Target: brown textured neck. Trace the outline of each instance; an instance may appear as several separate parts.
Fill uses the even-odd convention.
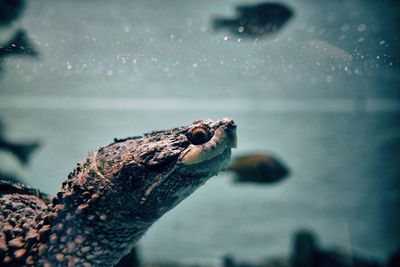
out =
[[[114,188],[109,179],[98,170],[97,152],[88,157],[84,164],[80,164],[65,183],[50,207],[49,216],[50,229],[48,246],[43,252],[45,261],[54,264],[66,265],[86,262],[98,266],[111,266],[127,253],[153,222],[132,218],[133,215],[122,208],[123,203],[117,203],[110,201],[113,195],[120,192],[114,192]]]

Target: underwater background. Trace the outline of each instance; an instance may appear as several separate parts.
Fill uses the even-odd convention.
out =
[[[278,183],[268,185],[232,183],[232,174],[226,172],[214,178],[156,223],[139,243],[143,259],[162,260],[214,260],[228,254],[245,259],[256,259],[290,253],[292,236],[298,229],[312,229],[323,246],[340,248],[349,253],[353,251],[382,260],[400,247],[400,171],[399,162],[400,108],[399,33],[396,25],[400,17],[400,10],[395,1],[319,1],[309,0],[276,2],[292,10],[292,15],[272,32],[244,35],[236,34],[228,28],[216,29],[215,20],[220,17],[234,17],[236,6],[258,4],[254,1],[184,1],[75,0],[67,1],[36,0],[28,2],[18,25],[26,31],[39,56],[30,58],[18,55],[1,59],[0,80],[0,114],[5,133],[11,140],[40,140],[41,146],[25,168],[10,153],[1,151],[0,166],[7,172],[24,177],[27,183],[48,193],[55,193],[76,163],[90,152],[119,138],[187,124],[198,119],[232,117],[238,125],[238,148],[235,155],[260,151],[277,154],[291,169],[290,177]]]

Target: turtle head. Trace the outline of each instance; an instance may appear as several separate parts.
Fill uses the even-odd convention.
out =
[[[83,256],[94,265],[113,265],[125,254],[156,220],[179,203],[210,178],[226,168],[230,160],[231,148],[236,147],[236,126],[231,119],[222,119],[217,121],[207,120],[197,121],[190,125],[118,140],[92,154],[71,173],[68,180],[64,182],[61,190],[49,205],[49,223],[53,225],[51,239],[63,240],[63,245],[51,246],[52,250],[59,250],[63,253],[73,253],[67,248],[64,252],[65,240],[82,243],[82,247],[96,245],[100,248],[92,249]],[[102,251],[102,255],[97,255],[97,251]]]
[[[190,125],[168,130],[152,132],[141,136],[119,140],[97,152],[94,161],[96,171],[108,181],[108,203],[122,203],[124,215],[129,221],[132,217],[136,220],[141,220],[153,222],[189,195],[210,178],[226,168],[230,160],[231,148],[236,147],[236,126],[232,119],[222,119],[217,121],[207,120],[199,120]]]

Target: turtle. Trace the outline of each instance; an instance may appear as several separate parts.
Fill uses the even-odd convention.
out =
[[[236,147],[236,125],[232,119],[225,118],[218,120],[199,120],[189,125],[160,131],[154,131],[143,135],[114,140],[114,142],[90,154],[76,166],[63,183],[58,193],[53,197],[19,183],[7,182],[0,182],[0,266],[85,266],[113,266],[130,251],[153,223],[187,197],[210,178],[226,168],[230,161],[231,149]]]

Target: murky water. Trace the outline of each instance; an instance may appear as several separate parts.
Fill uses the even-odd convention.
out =
[[[399,170],[396,164],[399,137],[398,68],[393,51],[399,36],[388,26],[398,14],[390,9],[391,2],[361,4],[357,1],[331,3],[311,1],[285,1],[295,12],[294,17],[276,34],[256,39],[241,39],[223,32],[214,32],[210,25],[212,18],[218,15],[233,15],[235,1],[138,1],[41,1],[30,2],[22,22],[41,53],[40,59],[10,58],[5,62],[0,85],[0,102],[1,116],[7,126],[7,134],[13,138],[41,139],[44,145],[34,158],[29,169],[21,170],[9,155],[2,156],[4,168],[16,169],[25,175],[31,184],[51,193],[55,193],[75,163],[100,146],[107,144],[114,138],[186,124],[200,118],[233,117],[238,125],[239,143],[237,154],[253,151],[271,151],[277,153],[291,168],[292,176],[281,183],[268,186],[233,184],[229,174],[223,174],[213,179],[155,224],[140,243],[144,257],[150,259],[203,259],[218,258],[227,253],[250,259],[289,253],[292,233],[301,227],[313,229],[319,235],[322,244],[341,247],[349,251],[353,248],[366,254],[382,258],[400,245],[397,209],[399,202]],[[386,18],[379,16],[384,11]],[[352,61],[345,59],[350,54]]]

